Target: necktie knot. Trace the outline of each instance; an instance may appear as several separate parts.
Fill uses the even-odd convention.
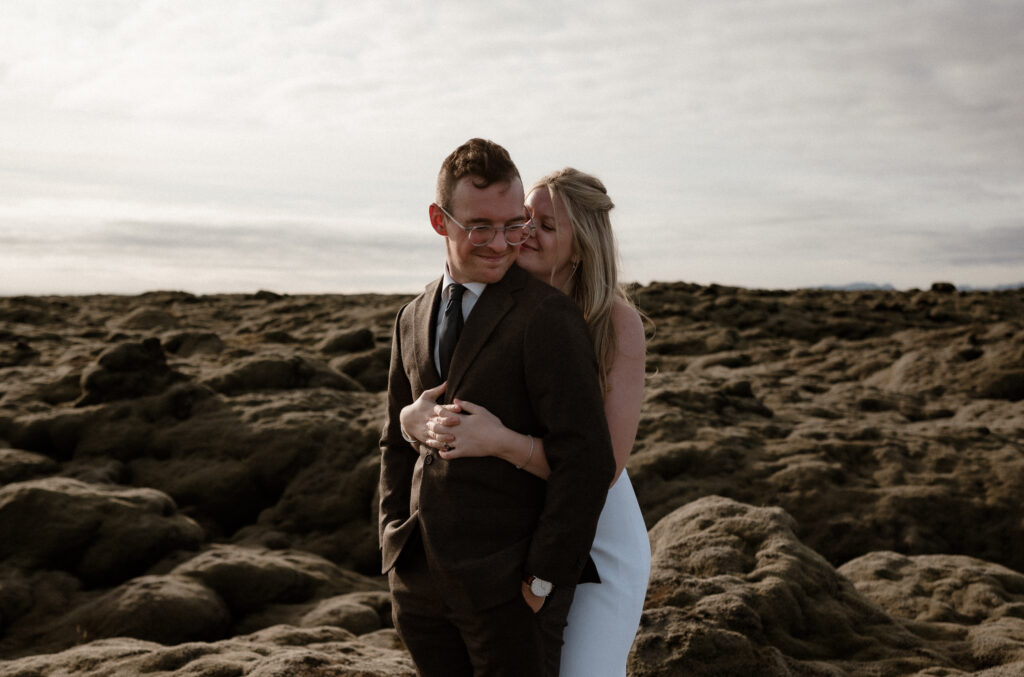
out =
[[[446,314],[452,313],[456,308],[461,316],[461,304],[463,295],[466,290],[465,285],[454,283],[449,286],[449,299],[445,309]]]

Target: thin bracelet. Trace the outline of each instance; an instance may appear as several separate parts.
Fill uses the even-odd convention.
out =
[[[518,469],[522,469],[529,464],[532,458],[534,450],[534,439],[532,435],[528,435],[530,442],[529,454],[526,460],[523,464],[515,466],[517,470]]]

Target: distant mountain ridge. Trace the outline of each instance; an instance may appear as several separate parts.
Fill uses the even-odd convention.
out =
[[[830,291],[896,291],[895,287],[890,283],[881,284],[866,282],[854,282],[841,285],[820,285],[811,288]]]
[[[867,282],[853,282],[841,285],[819,285],[810,288],[831,291],[896,291],[895,287],[889,283],[882,284]],[[955,286],[958,291],[1006,291],[1020,289],[1024,288],[1024,281],[997,285],[986,285],[976,286],[965,284]]]

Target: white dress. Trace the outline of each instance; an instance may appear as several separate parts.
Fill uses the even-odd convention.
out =
[[[602,583],[584,583],[577,586],[563,637],[564,643],[561,655],[560,677],[625,677],[627,659],[638,629],[649,577],[651,556],[649,538],[634,490],[624,468],[617,481],[611,486],[599,519],[591,554]]]

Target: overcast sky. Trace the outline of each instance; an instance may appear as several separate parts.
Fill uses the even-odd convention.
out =
[[[476,135],[507,146],[527,181],[568,164],[600,176],[618,206],[613,213],[626,279],[707,282],[772,288],[870,281],[919,288],[940,280],[983,287],[1024,280],[1024,0],[741,0],[524,3],[255,0],[0,0],[0,294],[117,292],[180,289],[196,292],[274,290],[286,292],[415,291],[441,272],[442,242],[429,228],[427,212],[440,162],[455,146]]]

